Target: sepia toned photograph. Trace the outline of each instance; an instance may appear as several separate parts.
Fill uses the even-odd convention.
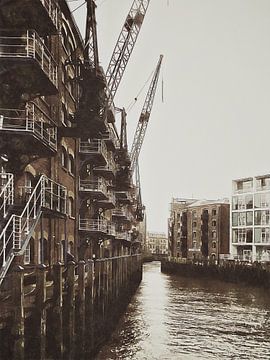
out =
[[[270,0],[0,0],[0,360],[270,360],[270,158],[267,150],[270,139]]]

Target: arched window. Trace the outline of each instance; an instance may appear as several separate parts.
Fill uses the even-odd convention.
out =
[[[49,264],[50,262],[50,245],[49,241],[45,238],[41,238],[39,242],[39,263]]]
[[[62,102],[61,111],[61,122],[65,125],[67,125],[67,119],[68,117],[66,108],[64,104]]]
[[[72,241],[69,241],[68,246],[68,252],[73,255],[74,255],[74,245]]]
[[[64,146],[62,146],[61,149],[61,164],[64,168],[68,169],[68,157],[67,152]]]
[[[25,172],[24,175],[24,186],[22,187],[22,191],[21,196],[22,194],[22,200],[26,202],[27,202],[32,193],[34,186],[34,179],[35,179],[31,172]]]
[[[74,217],[75,215],[74,203],[74,199],[71,197],[69,197],[68,200],[68,214],[70,217]]]
[[[31,238],[27,247],[24,254],[24,263],[27,264],[34,264],[35,262],[35,247],[34,240],[31,236]]]
[[[75,175],[75,167],[74,158],[70,153],[69,156],[69,164],[68,168],[69,172],[73,175]]]

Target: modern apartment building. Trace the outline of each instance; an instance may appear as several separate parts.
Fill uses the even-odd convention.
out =
[[[192,259],[218,259],[229,253],[229,225],[230,211],[229,200],[225,199],[219,200],[206,200],[184,199],[173,199],[171,205],[171,211],[169,221],[169,252],[171,256]]]
[[[230,248],[231,256],[235,259],[250,261],[270,261],[270,238],[269,234],[270,228],[269,222],[270,206],[270,174],[246,178],[245,178],[232,181],[232,196],[231,219],[231,237]]]
[[[167,255],[168,253],[168,239],[165,233],[151,232],[147,232],[146,241],[146,245],[145,249],[147,254],[158,255]]]

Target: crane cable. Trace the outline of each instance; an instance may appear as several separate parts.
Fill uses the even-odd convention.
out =
[[[128,106],[126,112],[129,113],[131,111],[138,99],[138,98],[143,90],[144,90],[145,86],[149,83],[150,79],[151,79],[154,72],[154,70],[153,70],[144,84],[134,99]]]

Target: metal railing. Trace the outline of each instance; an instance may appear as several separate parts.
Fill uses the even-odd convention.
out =
[[[120,143],[117,135],[113,128],[110,126],[108,126],[107,129],[108,130],[104,133],[102,135],[103,140],[106,142],[108,141],[112,143],[116,149],[120,147]]]
[[[0,214],[4,219],[7,215],[7,213],[8,207],[14,203],[14,178],[13,174],[9,173],[0,173]]]
[[[18,253],[23,253],[26,249],[29,243],[29,241],[41,215],[43,208],[64,213],[66,213],[66,189],[61,185],[56,183],[44,175],[42,175],[32,192],[21,214],[22,215],[12,215],[5,226],[0,235],[0,257],[2,260],[2,266],[0,270],[0,285],[14,257],[14,250]]]
[[[0,130],[8,131],[33,133],[38,139],[55,151],[57,150],[57,129],[55,125],[48,115],[43,111],[34,103],[28,103],[24,110],[16,109],[4,109],[0,108]]]
[[[81,230],[93,232],[101,232],[105,234],[107,233],[108,225],[108,221],[106,220],[101,220],[85,219],[81,219],[80,217],[79,222],[79,230]]]
[[[79,230],[92,232],[97,233],[103,233],[104,235],[115,236],[115,225],[113,224],[109,221],[105,219],[100,219],[96,220],[92,219],[81,219],[80,217],[79,222]]]
[[[80,191],[93,192],[101,192],[106,195],[107,193],[107,188],[105,180],[102,178],[98,178],[94,180],[88,179],[81,179],[80,177],[79,181],[80,187]]]
[[[55,0],[40,0],[40,1],[46,10],[50,18],[57,29],[59,29],[59,10],[57,4],[56,6]]]
[[[107,156],[107,151],[106,146],[103,140],[99,139],[89,139],[88,141],[84,141],[80,140],[80,144],[79,149],[80,153],[89,154],[100,154],[104,156],[105,159]]]
[[[120,201],[123,200],[127,200],[131,202],[133,201],[133,199],[131,195],[128,191],[115,191],[116,198],[120,200]]]
[[[114,192],[110,191],[109,190],[107,194],[108,200],[109,202],[113,204],[117,203],[116,202],[115,196]]]
[[[116,164],[114,160],[109,158],[107,158],[107,161],[105,165],[100,166],[96,166],[95,165],[94,170],[101,171],[109,172],[113,174],[115,177],[116,171]]]
[[[117,208],[119,209],[114,209],[112,212],[112,216],[119,217],[126,217],[126,209],[121,209]]]
[[[121,232],[122,231],[116,231],[116,233],[115,237],[118,239],[129,241],[131,241],[131,234],[129,232],[125,231]]]
[[[45,45],[37,33],[33,30],[28,30],[23,35],[17,32],[1,30],[0,33],[0,57],[13,58],[24,58],[35,59],[39,64],[41,68],[48,77],[55,87],[58,87],[57,78],[57,66],[50,52]]]

